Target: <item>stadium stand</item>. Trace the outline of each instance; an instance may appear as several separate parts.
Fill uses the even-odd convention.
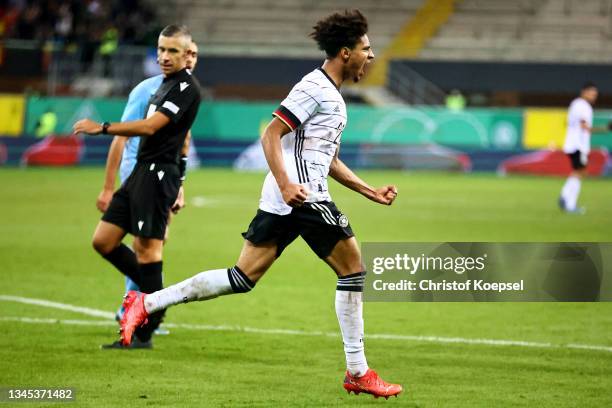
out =
[[[612,61],[612,38],[611,34],[612,18],[612,0],[549,0],[545,1],[527,0],[510,2],[502,0],[464,0],[456,2],[455,11],[449,20],[427,44],[418,57],[421,59],[448,60],[527,61],[582,62],[599,63]]]
[[[4,38],[23,40],[34,40],[42,42],[52,42],[60,45],[81,44],[90,42],[101,43],[105,42],[105,34],[111,29],[116,30],[116,40],[122,44],[147,44],[151,39],[149,27],[156,22],[155,15],[151,8],[143,7],[140,0],[91,0],[83,2],[71,0],[51,1],[35,1],[9,1],[3,8],[0,4],[0,33]]]
[[[275,55],[309,57],[319,57],[320,53],[307,36],[313,24],[321,17],[328,14],[330,10],[360,9],[368,16],[370,27],[370,36],[377,49],[382,51],[402,27],[416,12],[422,4],[424,0],[389,0],[382,2],[373,2],[369,0],[326,0],[313,2],[309,0],[288,0],[280,2],[249,0],[176,0],[172,6],[163,0],[149,0],[162,15],[170,16],[186,23],[191,29],[195,39],[205,45],[203,52],[207,54],[228,55]]]

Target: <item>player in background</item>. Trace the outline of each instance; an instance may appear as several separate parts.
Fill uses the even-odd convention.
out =
[[[136,164],[140,138],[136,137],[131,138],[117,135],[113,138],[107,157],[105,173],[104,186],[97,199],[96,206],[103,213],[107,210],[115,190],[116,175],[118,170],[121,184],[123,184],[133,170]],[[163,81],[164,75],[160,74],[143,80],[131,91],[121,119],[122,122],[138,120],[145,117],[146,109],[149,100],[155,93]],[[196,43],[192,41],[189,48],[186,63],[186,68],[192,71],[196,68],[198,56],[198,48]],[[173,206],[168,221],[170,225],[172,214],[177,212],[184,207],[184,193],[182,185],[176,202]],[[191,134],[189,131],[181,155],[183,161],[188,155],[188,150],[191,145]],[[141,290],[129,277],[125,276],[125,292],[132,290]],[[118,322],[124,313],[122,304],[115,315]],[[168,334],[168,331],[161,327],[156,330],[156,334]],[[164,240],[168,239],[168,228]]]
[[[563,187],[558,201],[560,209],[571,214],[584,214],[587,210],[583,207],[578,207],[578,200],[581,188],[582,179],[586,174],[586,167],[588,163],[588,158],[591,148],[591,133],[606,132],[611,128],[593,128],[593,108],[598,96],[598,89],[594,83],[588,82],[583,85],[579,96],[572,101],[568,109],[566,139],[563,148],[571,163],[572,170]]]
[[[312,36],[327,56],[322,66],[303,77],[277,109],[262,136],[262,145],[271,171],[265,178],[258,211],[245,233],[243,247],[235,266],[202,272],[189,279],[152,294],[129,292],[124,303],[126,310],[121,325],[124,344],[131,344],[133,332],[154,313],[173,305],[197,300],[202,301],[229,294],[249,292],[291,242],[300,235],[315,253],[338,274],[335,307],[342,335],[347,366],[343,387],[349,392],[363,392],[387,398],[402,392],[402,386],[385,382],[367,365],[363,340],[362,294],[365,276],[360,250],[346,216],[341,213],[331,199],[327,181],[328,175],[343,185],[379,204],[391,205],[398,194],[395,186],[372,187],[355,175],[338,157],[341,136],[347,120],[345,103],[339,91],[341,84],[347,80],[359,81],[364,74],[365,67],[374,57],[367,34],[367,20],[358,10],[330,15],[316,24]]]
[[[79,120],[73,127],[76,133],[121,135],[131,137],[142,137],[135,168],[125,182],[114,194],[110,204],[99,222],[93,237],[93,248],[120,271],[131,279],[145,292],[152,292],[163,288],[162,279],[162,259],[163,245],[170,209],[176,203],[187,163],[180,158],[181,149],[185,146],[185,140],[197,114],[200,102],[200,89],[197,81],[186,67],[186,61],[192,39],[187,27],[171,25],[162,30],[158,39],[158,62],[164,76],[162,83],[148,102],[145,119],[118,123],[98,123],[88,119]],[[137,331],[135,344],[127,347],[119,340],[106,348],[152,348],[151,336],[161,321],[164,311],[160,310],[149,317],[149,322]],[[134,236],[134,252],[121,242],[127,233]]]

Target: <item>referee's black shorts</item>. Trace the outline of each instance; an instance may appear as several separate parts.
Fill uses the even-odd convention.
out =
[[[135,236],[146,238],[164,239],[170,209],[177,197],[180,186],[180,180],[178,166],[174,164],[146,163],[137,163],[132,173],[120,188],[114,194],[108,209],[102,216],[102,220],[118,226]]]
[[[588,155],[578,150],[576,151],[572,153],[567,153],[567,155],[571,162],[572,169],[575,170],[580,170],[585,169],[588,163]]]
[[[312,250],[321,258],[325,258],[330,255],[336,244],[340,241],[354,236],[347,217],[341,213],[333,202],[320,202],[318,203],[306,203],[300,207],[294,208],[290,214],[280,215],[258,210],[256,215],[250,224],[247,231],[242,234],[245,239],[256,245],[264,243],[273,242],[277,243],[277,258],[281,255],[284,249],[299,236],[303,238]]]

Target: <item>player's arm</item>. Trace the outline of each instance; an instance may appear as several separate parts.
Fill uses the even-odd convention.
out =
[[[110,204],[115,187],[116,175],[118,171],[126,141],[126,138],[121,136],[115,136],[111,143],[107,157],[105,171],[105,176],[103,188],[97,199],[96,206],[101,212],[105,212]]]
[[[179,169],[181,181],[181,185],[176,199],[174,203],[171,208],[171,211],[176,214],[183,208],[185,207],[184,192],[184,188],[183,183],[185,179],[188,155],[191,138],[191,130],[189,130],[186,136],[185,141],[182,147],[179,165]]]
[[[275,116],[263,132],[261,139],[263,149],[269,167],[276,180],[285,202],[289,205],[293,207],[301,206],[307,198],[308,191],[299,184],[291,183],[285,168],[281,146],[281,138],[292,130],[287,125]]]
[[[165,114],[158,111],[148,118],[139,120],[116,123],[110,123],[106,130],[106,134],[121,135],[127,137],[137,137],[141,136],[146,137],[151,136],[170,122],[170,118]],[[102,134],[103,128],[103,124],[87,119],[82,119],[75,123],[73,129],[75,133],[86,133],[92,135]]]
[[[612,121],[608,122],[607,126],[596,127],[592,127],[588,125],[588,124],[585,120],[581,120],[580,123],[581,128],[586,131],[590,133],[604,133],[611,132],[612,130]]]
[[[361,194],[372,201],[382,204],[391,205],[397,196],[397,189],[394,185],[389,185],[378,188],[372,187],[360,178],[347,166],[339,159],[338,154],[339,150],[338,149],[330,165],[329,175],[335,180],[346,187]]]

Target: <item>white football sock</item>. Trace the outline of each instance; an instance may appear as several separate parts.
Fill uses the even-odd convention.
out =
[[[365,355],[363,342],[364,330],[362,299],[362,293],[357,291],[337,290],[336,293],[335,306],[343,340],[348,372],[352,375],[358,377],[363,375],[367,372],[368,367]]]
[[[202,272],[188,279],[146,296],[145,299],[145,309],[149,314],[180,303],[185,303],[196,300],[200,301],[215,298],[222,295],[234,293],[228,275],[228,268]]]
[[[566,181],[563,186],[561,192],[561,196],[567,204],[568,199],[569,201],[569,196],[572,182],[571,181],[574,177],[575,176],[571,176],[566,179]]]
[[[571,211],[576,209],[577,203],[581,188],[581,181],[579,177],[574,176],[570,176],[567,180],[563,188],[562,193],[563,197],[565,200],[567,209]]]

